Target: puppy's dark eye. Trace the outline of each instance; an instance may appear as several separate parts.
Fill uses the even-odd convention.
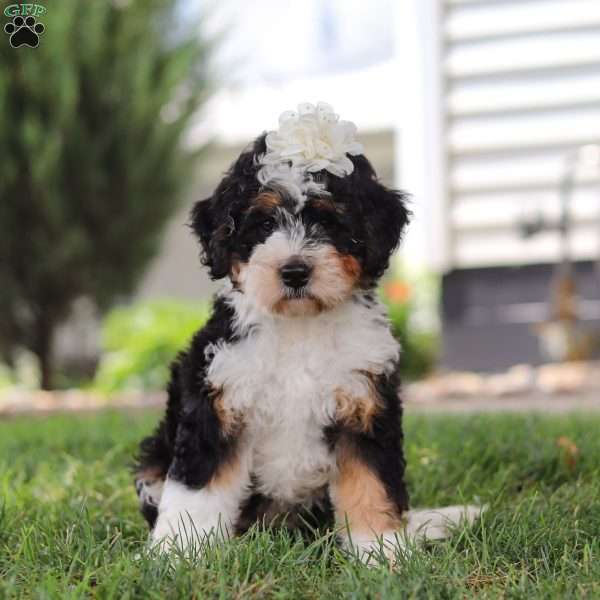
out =
[[[273,218],[267,218],[260,222],[260,230],[266,234],[269,234],[274,230],[275,226],[275,222]]]

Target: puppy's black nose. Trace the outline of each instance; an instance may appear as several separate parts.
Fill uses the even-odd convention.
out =
[[[293,258],[283,266],[280,270],[281,279],[285,285],[294,289],[299,289],[305,286],[309,280],[312,268],[305,262],[301,259],[297,258]]]

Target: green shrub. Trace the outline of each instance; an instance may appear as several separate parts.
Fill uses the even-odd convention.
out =
[[[389,280],[382,286],[381,293],[387,307],[393,334],[400,341],[402,348],[400,367],[401,373],[407,380],[421,379],[433,370],[438,356],[439,342],[439,328],[437,312],[438,294],[438,282],[433,276],[423,275],[408,278],[405,274]]]
[[[411,308],[409,304],[388,303],[388,314],[391,322],[393,335],[400,341],[402,349],[400,365],[401,374],[409,380],[419,379],[431,372],[436,362],[438,345],[438,337],[434,332],[418,330],[411,322]]]
[[[147,390],[163,389],[167,381],[169,372],[169,365],[178,352],[184,349],[195,332],[204,325],[209,315],[208,305],[204,304],[199,305],[172,300],[155,301],[137,303],[131,306],[114,309],[107,315],[102,328],[102,338],[103,354],[94,382],[94,387],[101,391],[109,392],[128,389]]]
[[[0,363],[0,390],[13,386],[13,379],[11,371],[4,363]]]

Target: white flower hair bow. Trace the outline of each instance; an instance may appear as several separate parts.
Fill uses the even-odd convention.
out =
[[[316,106],[310,103],[300,103],[297,111],[286,111],[279,116],[279,129],[268,133],[266,137],[267,152],[258,160],[266,168],[261,179],[266,179],[267,173],[272,173],[279,165],[288,164],[296,171],[301,170],[307,173],[313,173],[324,169],[336,176],[342,177],[352,173],[354,166],[346,154],[357,155],[363,152],[363,146],[355,140],[356,126],[353,122],[340,120],[330,104],[319,102]]]

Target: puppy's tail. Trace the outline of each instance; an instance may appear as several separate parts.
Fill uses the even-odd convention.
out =
[[[463,505],[457,505],[440,508],[430,509],[419,509],[409,510],[407,514],[407,521],[405,532],[408,538],[418,541],[442,539],[448,537],[457,526],[473,524],[487,508],[487,506]]]

